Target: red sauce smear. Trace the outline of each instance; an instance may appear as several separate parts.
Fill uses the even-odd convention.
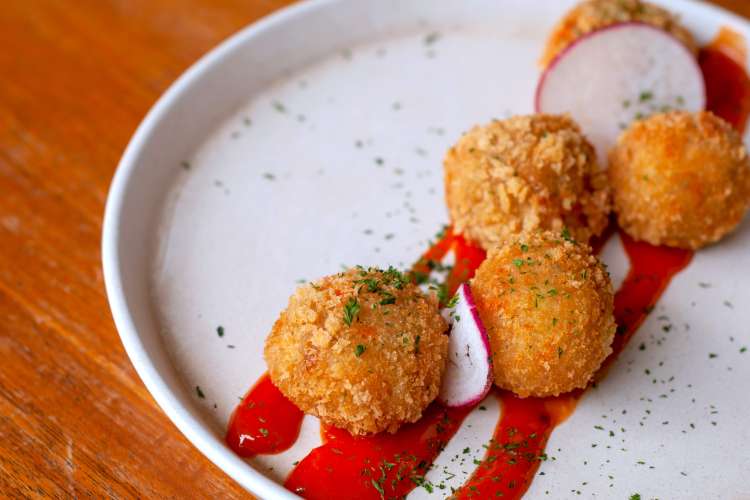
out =
[[[225,440],[232,450],[241,457],[249,457],[259,454],[272,454],[284,451],[291,447],[295,442],[299,434],[303,417],[303,413],[292,403],[272,384],[269,376],[265,374],[261,378],[243,399],[232,415]]]
[[[574,409],[579,395],[568,395],[552,398],[520,398],[512,393],[495,388],[495,394],[501,404],[500,418],[492,437],[487,445],[487,450],[483,459],[465,485],[456,492],[455,498],[487,498],[491,497],[512,498],[520,498],[528,488],[541,462],[546,459],[545,449],[547,441],[555,427],[564,420]]]
[[[419,485],[426,484],[428,488],[433,487],[424,481],[424,476],[436,457],[456,432],[471,409],[447,409],[433,402],[418,422],[405,425],[395,434],[383,433],[366,437],[353,437],[346,431],[324,426],[321,432],[324,444],[314,450],[298,464],[285,483],[286,488],[308,499],[373,499],[402,497]]]
[[[446,280],[446,285],[449,297],[454,295],[460,285],[473,277],[477,269],[486,257],[486,253],[483,249],[473,246],[459,235],[454,237],[454,250],[455,262],[453,267]]]
[[[308,498],[387,498],[404,496],[418,486],[433,487],[424,483],[424,475],[447,442],[454,436],[470,409],[446,409],[434,402],[418,422],[404,426],[397,433],[355,438],[344,431],[326,427],[322,429],[323,445],[315,449],[297,465],[285,483],[286,488]],[[495,389],[502,406],[501,414],[484,458],[471,477],[454,495],[459,498],[486,497],[520,498],[527,489],[545,455],[545,446],[554,428],[571,414],[584,390],[553,398],[519,398],[508,392]],[[689,264],[693,252],[654,246],[633,240],[623,233],[619,233],[632,267],[615,297],[615,315],[618,327],[611,354],[595,377],[601,379],[656,303],[674,275]],[[265,375],[241,402],[231,419],[226,441],[239,456],[283,452],[297,440],[303,414],[271,384]],[[743,131],[750,112],[750,81],[744,68],[747,51],[742,37],[724,27],[714,42],[700,51],[699,61],[706,82],[707,108]],[[413,267],[413,276],[427,275],[453,249],[456,262],[445,281],[449,297],[461,283],[471,278],[485,257],[484,252],[448,229]],[[612,228],[592,245],[597,253],[611,234]]]
[[[705,79],[707,101],[706,108],[726,120],[736,128],[740,133],[744,132],[748,117],[750,113],[750,80],[745,70],[747,51],[744,38],[730,29],[723,27],[711,43],[700,51],[698,61]]]

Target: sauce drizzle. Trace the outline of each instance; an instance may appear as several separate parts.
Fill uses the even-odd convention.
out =
[[[295,443],[299,434],[304,414],[280,392],[272,383],[268,374],[264,374],[243,399],[234,412],[230,420],[225,441],[236,454],[243,457],[251,457],[258,454],[272,454],[279,453],[288,449]]]
[[[698,61],[705,80],[706,90],[706,108],[727,121],[735,127],[740,133],[744,132],[750,112],[750,80],[745,70],[747,51],[744,38],[730,29],[723,26],[714,40],[700,51]]]
[[[405,425],[394,434],[383,433],[365,437],[353,437],[346,431],[322,425],[321,432],[324,444],[310,452],[297,466],[285,482],[285,487],[294,492],[309,499],[362,499],[401,498],[420,485],[430,490],[436,487],[423,478],[434,460],[457,431],[472,408],[448,409],[433,402],[418,422]]]

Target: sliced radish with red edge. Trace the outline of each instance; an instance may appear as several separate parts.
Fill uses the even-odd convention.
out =
[[[449,307],[443,310],[443,315],[451,324],[448,360],[447,366],[438,398],[440,402],[449,407],[463,407],[477,404],[485,397],[492,385],[492,371],[489,339],[478,313],[468,284],[461,284]]]
[[[622,131],[633,121],[655,113],[675,109],[700,112],[705,106],[705,82],[695,57],[681,42],[663,30],[637,21],[612,25],[585,35],[574,42],[553,60],[543,74],[537,88],[535,102],[536,111],[549,114],[569,113],[580,125],[584,133],[596,148],[601,166],[605,166],[606,155]]]

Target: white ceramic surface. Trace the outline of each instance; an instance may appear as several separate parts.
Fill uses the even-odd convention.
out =
[[[495,117],[531,112],[538,71],[536,61],[549,28],[572,1],[476,0],[330,0],[297,4],[243,30],[202,59],[171,87],[140,125],[120,163],[108,198],[103,237],[104,273],[113,316],[129,356],[148,389],[175,424],[208,457],[243,486],[264,498],[292,497],[278,484],[296,461],[319,442],[317,421],[307,416],[300,441],[290,451],[245,462],[223,444],[224,428],[237,401],[265,370],[261,348],[267,332],[298,281],[336,272],[345,264],[409,266],[426,247],[426,242],[447,220],[442,194],[442,154],[464,129]],[[528,498],[586,496],[626,498],[637,491],[644,498],[748,498],[750,490],[742,474],[750,469],[747,382],[750,378],[750,339],[747,274],[750,264],[750,221],[746,220],[737,235],[700,253],[675,280],[603,383],[587,393],[572,417],[555,431],[548,445],[549,456],[527,494]],[[427,478],[456,488],[471,470],[459,471],[451,483],[441,471],[454,453],[469,445],[479,459],[482,444],[490,437],[499,409],[491,396],[484,411],[471,414]],[[745,21],[698,2],[659,1],[680,13],[701,42],[709,40],[720,26],[728,25],[750,38],[750,28]],[[603,252],[616,283],[621,280],[628,266],[616,237]],[[439,495],[417,489],[412,497]]]

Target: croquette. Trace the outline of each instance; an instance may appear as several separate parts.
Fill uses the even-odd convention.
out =
[[[591,236],[600,234],[608,223],[610,200],[606,174],[598,168],[594,148],[582,134],[578,125],[568,116],[539,114],[492,121],[489,125],[475,127],[463,136],[448,152],[444,160],[446,201],[454,230],[483,248],[488,249],[524,231],[547,229],[559,232],[566,226],[576,240],[587,242]]]
[[[740,135],[726,122],[710,112],[691,113],[682,111],[673,111],[636,122],[620,136],[610,155],[609,174],[614,193],[614,203],[619,225],[632,237],[652,244],[691,249],[696,249],[717,241],[735,229],[750,206],[750,161]]]
[[[668,11],[656,5],[638,0],[585,0],[566,13],[553,30],[547,42],[540,64],[545,67],[560,53],[573,42],[587,33],[621,22],[642,22],[664,30],[679,40],[692,52],[696,55],[698,50],[697,45],[691,33],[679,23],[677,17]]]
[[[393,433],[403,424],[418,420],[423,411],[438,394],[446,363],[448,346],[447,325],[439,313],[437,298],[426,295],[403,274],[392,268],[385,270],[358,267],[299,287],[274,325],[266,341],[264,354],[272,381],[284,395],[306,413],[319,417],[323,423],[347,430],[355,436],[387,431]]]
[[[490,338],[495,384],[522,397],[538,397],[551,396],[586,387],[605,358],[609,355],[616,328],[613,313],[613,289],[608,273],[586,244],[574,241],[567,231],[556,233],[545,231],[526,234],[493,249],[478,269],[471,285],[478,312]]]

